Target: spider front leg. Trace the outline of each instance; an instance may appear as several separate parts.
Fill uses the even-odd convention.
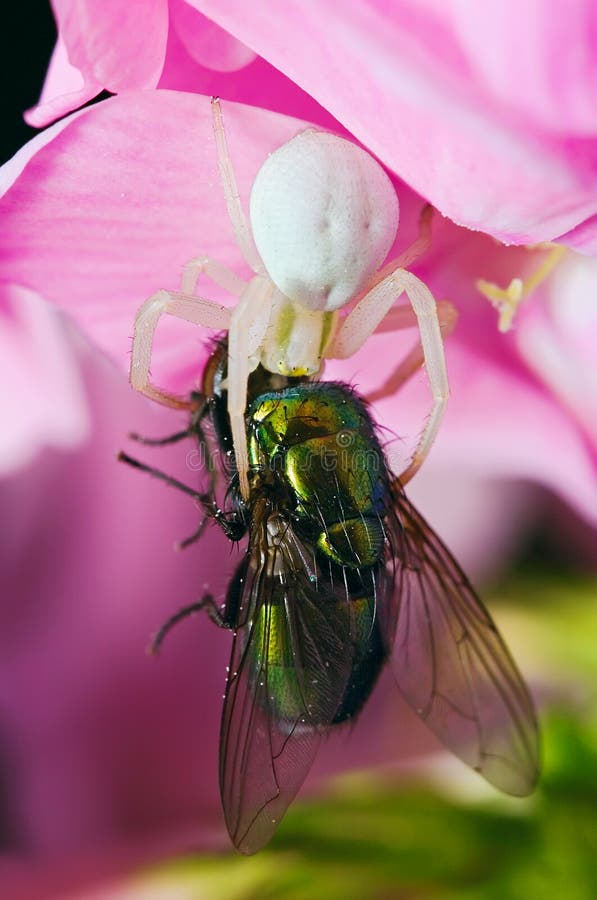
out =
[[[220,102],[217,97],[212,97],[212,117],[218,164],[228,214],[232,225],[236,240],[245,260],[256,274],[265,274],[265,269],[255,243],[240,200],[240,196],[233,167],[228,148]]]
[[[380,324],[403,291],[410,301],[414,315],[409,324],[418,324],[421,344],[409,355],[407,369],[412,372],[419,359],[423,361],[428,375],[433,401],[432,409],[414,452],[409,466],[400,476],[401,484],[406,484],[418,470],[427,456],[439,429],[449,394],[449,386],[446,368],[441,325],[436,304],[432,294],[419,278],[399,267],[373,287],[359,302],[343,322],[327,355],[336,358],[346,358],[352,356],[364,343]],[[448,319],[443,328],[449,327],[450,318],[454,327],[456,318],[454,307],[446,303],[442,308],[442,313]]]
[[[378,388],[368,393],[368,400],[374,403],[399,391],[406,382],[419,371],[424,364],[424,357],[422,345],[419,340],[406,356],[402,359],[386,377],[382,385]],[[391,309],[376,331],[377,334],[396,331],[417,326],[417,320],[412,308],[405,306]],[[446,300],[437,301],[437,312],[443,341],[451,334],[456,326],[458,318],[458,312],[452,303]]]
[[[153,340],[158,321],[163,314],[169,314],[197,325],[216,330],[227,330],[231,319],[230,310],[212,301],[197,297],[189,293],[160,290],[146,301],[139,310],[135,319],[130,372],[130,382],[135,389],[161,404],[178,409],[191,409],[191,403],[188,399],[167,392],[151,384],[149,377]]]
[[[249,283],[243,296],[232,312],[228,340],[228,372],[227,379],[228,401],[228,410],[241,495],[245,501],[249,496],[248,470],[249,466],[245,419],[245,411],[247,403],[247,387],[249,374],[257,365],[259,361],[257,354],[262,345],[270,318],[271,302],[274,286],[270,280],[262,276],[255,276]]]

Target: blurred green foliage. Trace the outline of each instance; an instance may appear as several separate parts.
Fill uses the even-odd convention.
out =
[[[254,857],[244,858],[234,854],[179,860],[140,876],[151,891],[168,886],[178,900],[207,897],[211,900],[314,900],[382,900],[424,898],[443,900],[594,900],[597,896],[597,591],[594,583],[551,578],[542,582],[534,576],[500,591],[500,601],[506,601],[511,611],[497,617],[517,636],[515,650],[538,668],[545,699],[541,715],[543,742],[543,775],[535,796],[519,802],[488,791],[460,796],[454,787],[449,795],[419,778],[415,783],[391,782],[381,773],[367,773],[336,779],[327,797],[293,805],[270,846]]]

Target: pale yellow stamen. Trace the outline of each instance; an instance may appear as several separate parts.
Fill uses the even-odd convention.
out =
[[[505,333],[512,327],[514,317],[521,302],[542,282],[548,277],[567,252],[567,248],[553,243],[536,244],[525,248],[534,251],[549,251],[538,268],[525,279],[513,278],[507,288],[502,288],[491,282],[481,279],[476,282],[476,287],[491,303],[499,313],[498,326],[499,331]]]

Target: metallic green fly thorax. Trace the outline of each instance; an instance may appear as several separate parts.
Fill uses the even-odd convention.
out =
[[[365,406],[347,386],[323,383],[306,383],[259,396],[248,411],[250,464],[258,470],[268,467],[286,481],[294,499],[296,517],[311,534],[319,550],[337,564],[356,568],[376,564],[380,559],[384,542],[383,518],[388,500],[389,479],[383,453]]]

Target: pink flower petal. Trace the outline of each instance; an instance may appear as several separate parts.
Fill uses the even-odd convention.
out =
[[[548,485],[576,507],[588,520],[597,526],[597,481],[595,477],[595,457],[585,446],[576,427],[564,410],[558,408],[538,385],[524,381],[509,370],[497,370],[488,362],[473,376],[478,362],[474,349],[455,348],[450,360],[451,379],[458,388],[452,397],[445,428],[438,449],[447,465],[458,465],[458,459],[466,458],[466,465],[473,474],[491,471],[495,477],[519,478]],[[469,427],[474,419],[475,428]]]
[[[130,0],[124,4],[121,0],[105,0],[99,5],[91,0],[54,0],[53,4],[59,28],[67,49],[70,62],[81,71],[86,79],[91,76],[96,83],[111,91],[150,88],[156,85],[162,70],[168,30],[168,0]]]
[[[79,69],[74,66],[69,62],[66,48],[60,35],[51,58],[40,99],[36,105],[24,114],[24,118],[30,126],[40,128],[81,106],[101,92],[102,87],[91,79],[85,80]]]
[[[91,0],[53,0],[53,7],[59,31],[59,37],[39,103],[25,115],[31,126],[41,127],[81,105],[105,89],[112,92],[128,89],[147,89],[157,86],[163,67],[169,27],[167,0],[104,0],[99,4]]]
[[[218,72],[229,72],[243,68],[256,58],[256,54],[213,22],[202,15],[184,0],[170,0],[170,21],[184,47],[191,57],[203,66]]]
[[[291,114],[337,130],[342,128],[327,111],[289,79],[183,0],[171,0],[168,7],[170,17],[159,87],[219,96]],[[133,76],[129,85],[126,72],[122,70],[119,82],[108,85],[97,80],[92,70],[96,61],[90,57],[89,64],[82,72],[70,62],[61,31],[50,65],[39,103],[24,115],[32,127],[42,127],[82,105],[107,87],[119,92],[135,86],[135,68],[130,67]],[[116,9],[93,5],[92,15],[101,17],[100,26],[108,30],[115,26]],[[84,19],[70,18],[65,21],[72,31],[71,43],[78,40],[77,30],[86,28]],[[89,53],[102,55],[102,43],[89,48]],[[138,54],[145,55],[145,45],[137,45]],[[79,39],[84,43],[89,37],[84,33]],[[138,67],[143,68],[147,62],[141,61]],[[66,9],[61,7],[64,19]]]
[[[597,260],[570,254],[543,289],[544,303],[530,305],[523,309],[516,332],[517,344],[521,355],[536,374],[553,392],[565,408],[569,409],[597,453],[597,369],[596,365],[597,307],[595,296],[597,285]]]
[[[572,248],[577,250],[582,253],[593,255],[597,255],[597,214],[584,221],[561,237],[561,242]]]
[[[81,326],[123,369],[127,368],[133,319],[140,304],[159,288],[177,289],[184,262],[200,253],[210,255],[246,275],[247,270],[234,241],[219,183],[208,98],[163,91],[125,94],[80,113],[37,140],[37,154],[28,147],[9,164],[12,179],[0,207],[7,237],[0,252],[0,277],[9,277],[43,294],[72,314]],[[498,276],[507,254],[527,258],[527,251],[500,248],[485,236],[465,231],[438,217],[433,248],[416,269],[439,297],[454,297],[462,311],[459,333],[450,340],[449,354],[464,361],[452,373],[453,397],[448,421],[429,464],[447,455],[449,463],[502,477],[535,479],[566,496],[591,519],[594,515],[594,459],[580,434],[577,422],[533,380],[512,339],[497,337],[494,312],[475,290],[475,278]],[[224,116],[241,195],[246,202],[253,179],[266,154],[296,133],[304,123],[226,102]],[[202,331],[179,322],[162,322],[152,362],[152,375],[157,384],[187,392],[198,377],[205,354]],[[386,375],[384,359],[396,359],[396,337],[380,335],[371,340],[356,358],[326,368],[330,376],[354,380],[369,394],[377,388]],[[413,401],[393,396],[381,408],[380,420],[412,439],[403,447],[403,455],[411,451],[430,401],[421,379],[422,392]],[[399,239],[403,247],[413,236],[422,202],[403,186],[399,188],[403,214]],[[215,300],[232,301],[207,281],[199,288]],[[551,441],[554,454],[541,452]]]
[[[578,0],[564,8],[559,0],[489,0],[481,4],[473,0],[454,0],[448,3],[437,0],[425,0],[424,4],[454,35],[469,63],[471,77],[480,92],[486,93],[495,105],[511,112],[530,124],[564,136],[593,137],[597,130],[597,109],[595,103],[597,88],[597,10],[592,0]]]
[[[11,161],[3,179],[8,188],[1,203],[6,239],[0,252],[0,277],[8,277],[35,290],[40,288],[51,301],[71,313],[104,351],[127,369],[132,324],[139,305],[160,287],[178,289],[183,264],[198,254],[211,255],[247,274],[228,219],[217,169],[209,98],[168,92],[140,92],[119,96],[79,113],[49,130],[29,145]],[[226,122],[241,191],[245,197],[266,154],[304,127],[304,123],[258,110],[226,104]],[[200,369],[202,333],[175,322],[165,322],[162,330],[168,341],[159,340],[154,375],[174,387],[187,375],[191,361],[195,375]],[[207,283],[208,297],[231,300]]]
[[[597,213],[597,148],[594,139],[539,128],[532,119],[505,104],[506,88],[496,97],[495,85],[514,84],[523,97],[536,73],[531,60],[524,68],[515,60],[515,71],[528,80],[517,83],[502,70],[510,64],[509,47],[499,43],[505,34],[519,31],[520,4],[489,3],[494,15],[483,28],[474,57],[469,54],[473,31],[468,19],[473,3],[416,5],[404,0],[391,4],[377,2],[309,7],[291,0],[282,7],[270,0],[253,5],[233,1],[223,5],[210,0],[193,0],[196,7],[257,52],[313,96],[402,179],[455,222],[485,231],[507,242],[524,243],[553,240]],[[576,37],[583,32],[589,5],[582,3],[565,8],[566,28],[542,28],[528,38],[532,60],[541,59],[540,113],[562,68],[568,80],[560,101],[563,106],[582,82],[581,100],[574,108],[574,124],[589,130],[592,118],[586,118],[593,85],[592,25],[582,42],[581,52],[588,61],[575,67]],[[488,92],[476,79],[475,67],[481,57],[490,57],[486,68],[493,73]],[[501,15],[503,23],[499,31],[492,31],[492,21]],[[475,23],[485,14],[486,4],[475,15]],[[535,20],[542,14],[534,3]]]
[[[190,834],[218,826],[224,840],[217,786],[217,733],[231,636],[198,617],[173,632],[157,661],[144,653],[151,637],[168,616],[203,593],[207,583],[219,598],[233,562],[227,540],[212,528],[204,541],[183,553],[174,553],[172,545],[197,527],[198,512],[189,499],[116,461],[116,452],[123,447],[193,485],[194,475],[185,464],[190,445],[142,451],[125,439],[129,429],[160,437],[180,427],[182,418],[137,396],[110,363],[70,336],[67,345],[84,372],[89,405],[93,413],[93,439],[75,452],[48,451],[34,464],[0,483],[0,503],[11,528],[4,529],[0,557],[0,724],[3,765],[8,766],[14,806],[5,809],[4,827],[29,857],[67,861],[78,853],[107,852],[108,846],[144,837],[145,848],[137,847],[137,858],[155,855],[160,834],[166,849],[190,846]]]
[[[144,30],[137,29],[138,7],[116,0],[102,5],[55,0],[57,16],[71,64],[79,68],[84,85],[61,92],[57,71],[67,63],[54,61],[41,105],[29,113],[29,122],[40,125],[91,97],[101,86],[113,91],[154,86],[210,92],[322,122],[312,96],[343,124],[411,186],[457,223],[488,232],[506,242],[529,243],[560,238],[583,250],[597,243],[594,93],[597,61],[593,38],[597,26],[592,5],[580,0],[562,16],[557,1],[520,3],[492,0],[481,9],[470,0],[383,3],[370,0],[359,5],[308,9],[292,0],[282,8],[270,2],[248,6],[237,1],[222,5],[209,0],[174,0],[170,7],[162,0],[143,5]],[[246,67],[255,50],[264,58]],[[375,98],[375,116],[370,116],[371,98]]]
[[[315,99],[262,58],[258,57],[242,69],[223,72],[201,66],[187,51],[173,27],[169,33],[165,65],[158,88],[179,91],[197,92],[280,112],[306,120],[328,129],[343,132],[343,127]]]
[[[67,448],[79,445],[89,436],[90,422],[78,371],[65,335],[65,326],[55,311],[35,294],[24,288],[2,284],[0,288],[0,351],[2,391],[0,395],[0,419],[3,425],[0,435],[0,476],[28,465],[41,448],[50,446]]]

